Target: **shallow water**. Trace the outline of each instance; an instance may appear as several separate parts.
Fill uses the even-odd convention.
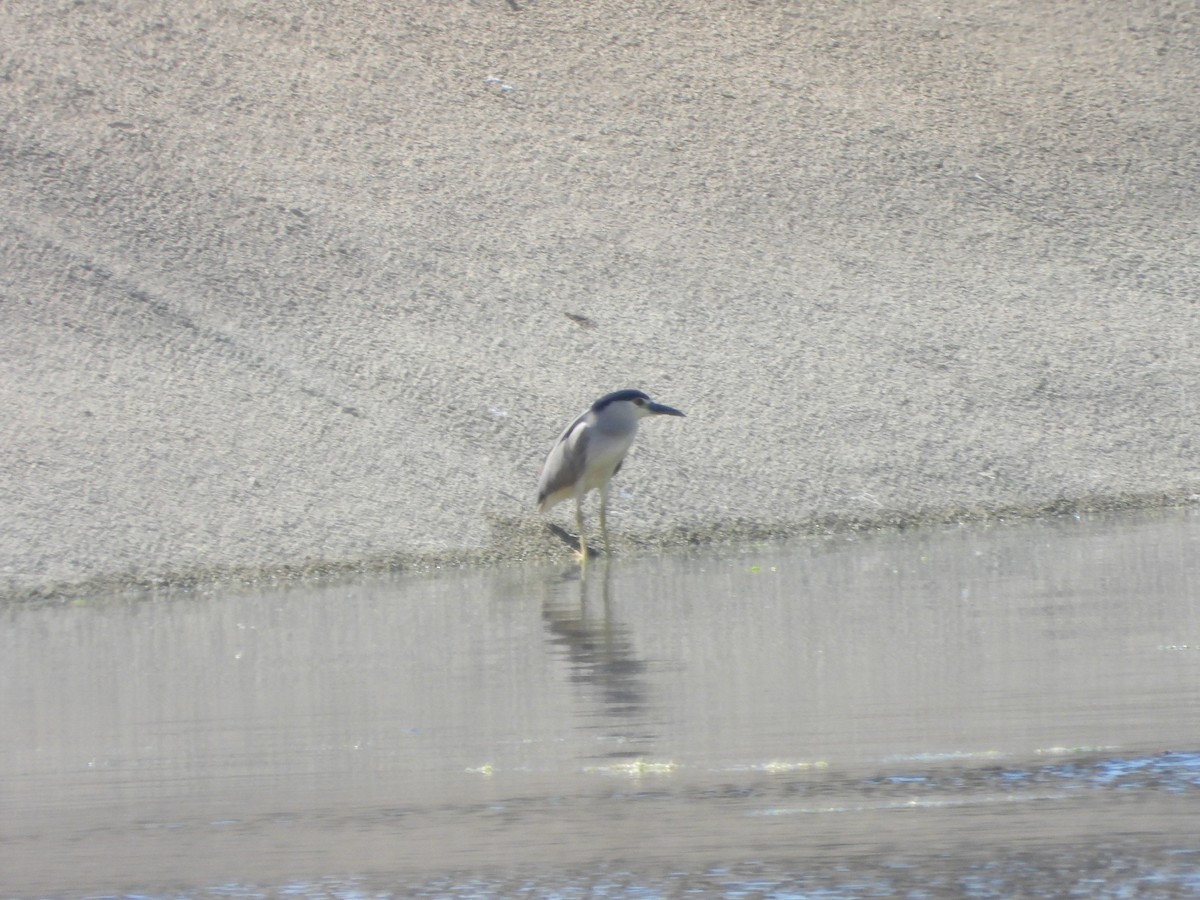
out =
[[[1200,513],[1178,512],[844,537],[593,563],[585,579],[567,563],[288,589],[105,598],[74,605],[11,605],[0,612],[0,894],[7,896],[656,896],[817,897],[1200,896]]]

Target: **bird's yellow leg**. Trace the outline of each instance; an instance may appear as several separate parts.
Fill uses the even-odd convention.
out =
[[[576,508],[576,521],[579,544],[578,552],[580,556],[582,563],[586,565],[589,553],[586,538],[584,531],[584,524],[582,502],[582,497],[578,496],[575,498]]]
[[[600,504],[599,519],[603,542],[606,555],[611,555],[611,551],[607,526],[606,517],[608,494],[608,488],[607,484],[600,488]]]

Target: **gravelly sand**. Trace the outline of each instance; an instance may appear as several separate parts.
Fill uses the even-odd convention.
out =
[[[563,553],[531,508],[538,465],[561,427],[600,392],[638,385],[689,416],[647,424],[615,491],[611,522],[626,548],[886,524],[1196,501],[1200,486],[1196,425],[1200,418],[1200,25],[1194,2],[998,3],[547,2],[347,3],[300,10],[288,2],[48,4],[18,0],[1,6],[0,245],[0,594],[46,595],[133,583],[292,574]]]

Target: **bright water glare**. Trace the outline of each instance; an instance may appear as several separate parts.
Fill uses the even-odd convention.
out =
[[[0,895],[19,897],[713,896],[822,897],[1200,896],[1200,513],[1177,512],[849,536],[593,562],[585,579],[571,562],[268,590],[182,592],[0,608]]]

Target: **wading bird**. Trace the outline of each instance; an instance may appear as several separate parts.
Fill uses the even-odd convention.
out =
[[[588,552],[584,531],[582,503],[585,494],[594,489],[600,492],[600,526],[606,551],[609,547],[606,517],[609,481],[619,470],[637,434],[639,421],[645,417],[659,415],[684,416],[683,412],[653,401],[641,390],[627,389],[608,394],[598,399],[561,434],[542,466],[538,487],[538,509],[544,513],[563,500],[574,497],[581,558],[586,561]]]

